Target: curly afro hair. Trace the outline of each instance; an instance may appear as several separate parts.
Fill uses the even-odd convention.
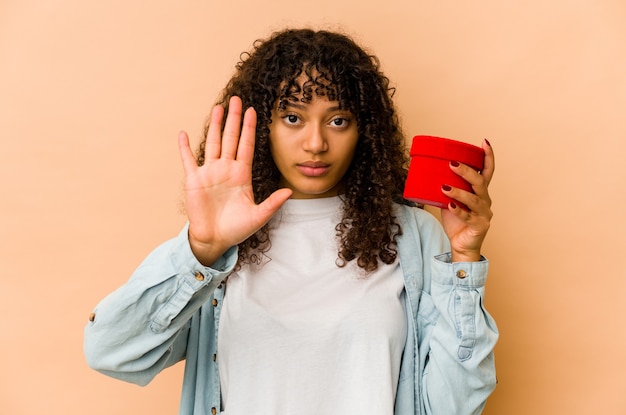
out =
[[[255,199],[258,204],[279,188],[280,174],[273,160],[270,150],[269,135],[272,112],[275,108],[283,109],[288,102],[310,102],[314,94],[338,102],[339,108],[348,110],[354,115],[358,128],[359,138],[352,163],[345,177],[345,194],[341,195],[343,202],[343,217],[336,227],[339,243],[337,263],[340,267],[356,259],[358,266],[369,272],[376,270],[380,262],[392,264],[397,258],[396,237],[402,232],[393,212],[393,202],[403,202],[402,195],[408,161],[404,138],[392,100],[393,90],[382,72],[377,58],[367,53],[349,37],[339,33],[306,29],[288,29],[274,34],[267,39],[255,41],[252,51],[242,54],[235,73],[223,91],[217,103],[227,108],[231,96],[241,97],[244,109],[252,106],[257,112],[256,144],[252,170],[252,183]],[[269,231],[266,225],[239,245],[239,264],[261,261],[261,254],[270,248]],[[208,121],[204,133],[205,140],[201,144],[197,154],[198,165],[204,164],[204,149],[208,127]]]

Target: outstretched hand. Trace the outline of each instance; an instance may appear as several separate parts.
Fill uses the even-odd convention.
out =
[[[185,174],[185,189],[186,209],[189,221],[189,240],[193,253],[202,264],[207,266],[213,263],[229,248],[245,240],[263,226],[291,195],[291,189],[279,189],[264,201],[257,205],[254,200],[251,174],[255,143],[256,113],[253,108],[248,108],[243,116],[243,126],[241,122],[242,112],[242,103],[239,97],[232,97],[229,103],[229,109],[223,133],[221,128],[224,115],[224,107],[216,106],[212,112],[206,142],[203,165],[199,167],[190,148],[188,136],[185,132],[181,132],[178,138],[180,152]]]
[[[481,257],[481,247],[489,228],[492,215],[491,206],[492,202],[488,192],[488,186],[493,176],[495,165],[494,153],[488,141],[484,140],[482,147],[485,151],[484,166],[480,173],[468,166],[458,163],[451,163],[450,167],[452,171],[470,183],[474,193],[444,185],[442,192],[448,197],[465,205],[467,210],[453,202],[449,203],[448,208],[442,210],[442,224],[451,244],[452,262],[478,261]]]

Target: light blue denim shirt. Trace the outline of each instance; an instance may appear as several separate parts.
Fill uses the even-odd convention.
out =
[[[223,281],[233,269],[237,260],[237,247],[230,248],[211,268],[202,266],[190,251],[186,226],[177,237],[164,243],[152,252],[138,268],[127,283],[112,293],[97,305],[85,329],[85,354],[90,367],[112,377],[145,386],[163,369],[181,360],[186,360],[180,411],[180,415],[204,415],[220,413],[220,383],[216,355],[221,304],[225,294]],[[484,307],[483,295],[488,266],[488,260],[469,263],[450,263],[448,240],[438,221],[426,211],[398,204],[396,212],[403,232],[397,243],[405,282],[408,335],[402,359],[394,413],[398,415],[421,414],[445,415],[458,414],[480,414],[496,383],[493,349],[499,336],[495,323]]]

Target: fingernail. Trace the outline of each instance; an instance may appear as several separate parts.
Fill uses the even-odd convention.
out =
[[[451,189],[452,188],[448,185],[444,184],[443,186],[442,184],[442,190],[446,191],[450,191]]]
[[[491,147],[491,145],[489,141],[488,139],[487,141],[486,137],[484,140],[489,147]]]
[[[454,202],[450,202],[450,206],[452,209],[456,209],[457,207],[457,206]]]
[[[454,161],[454,160],[450,162],[451,166],[455,167],[459,167],[460,163],[458,161]]]

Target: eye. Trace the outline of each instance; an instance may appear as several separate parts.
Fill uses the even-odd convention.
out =
[[[293,114],[287,114],[282,117],[286,124],[291,125],[295,125],[299,123],[300,119],[297,115]]]
[[[350,122],[350,119],[348,118],[341,117],[337,117],[331,120],[331,125],[335,127],[344,128],[348,126]]]

